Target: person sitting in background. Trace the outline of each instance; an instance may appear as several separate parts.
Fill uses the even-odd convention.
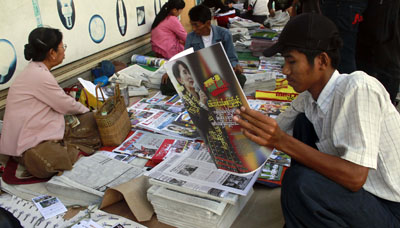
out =
[[[336,70],[340,61],[340,49],[343,41],[335,24],[326,17],[315,13],[294,16],[285,26],[276,44],[263,52],[265,56],[271,56],[279,52],[286,59],[282,71],[287,77],[289,84],[300,94],[285,111],[278,116],[276,120],[254,110],[243,108],[237,111],[234,120],[242,126],[244,135],[258,144],[279,150],[292,157],[291,167],[286,171],[282,182],[281,203],[286,227],[400,227],[400,114],[392,104],[389,95],[382,84],[376,79],[361,71],[356,71],[350,74],[341,74]]]
[[[247,11],[241,15],[240,16],[240,17],[251,20],[255,22],[257,22],[261,24],[264,24],[264,22],[267,18],[268,12],[268,0],[248,0],[245,4],[245,9],[246,7]]]
[[[164,4],[160,11],[157,15],[152,25],[151,30],[151,43],[153,52],[155,52],[157,57],[168,59],[180,52],[184,50],[184,46],[187,34],[187,33],[182,25],[179,20],[178,17],[182,11],[185,6],[185,2],[182,0],[170,0]]]
[[[193,32],[189,33],[186,40],[185,49],[192,48],[196,51],[209,46],[218,42],[221,42],[223,46],[240,84],[243,87],[246,81],[246,77],[242,74],[243,70],[239,64],[237,55],[233,45],[232,36],[228,30],[224,28],[217,26],[211,25],[211,14],[210,9],[203,5],[199,5],[192,8],[189,12],[189,17]]]
[[[290,16],[294,16],[298,14],[301,9],[299,6],[300,3],[299,0],[269,0],[268,5],[269,16],[272,17],[276,16],[275,15],[275,11],[282,10],[282,11],[286,11],[288,12]]]
[[[182,11],[185,6],[185,2],[182,0],[170,0],[164,4],[160,11],[157,15],[152,25],[151,34],[151,39],[152,49],[155,53],[157,57],[168,59],[180,52],[184,50],[184,46],[187,34],[187,33],[182,25],[179,20],[178,17]],[[167,74],[163,74],[160,89],[163,95],[172,95],[177,94]]]
[[[78,102],[72,97],[66,94],[50,71],[54,67],[62,63],[65,56],[66,45],[62,41],[62,33],[57,29],[40,27],[33,30],[29,36],[29,42],[25,46],[24,52],[26,60],[31,60],[28,65],[15,79],[8,92],[1,138],[0,143],[0,154],[10,155],[25,167],[29,173],[38,178],[47,178],[64,170],[70,170],[83,151],[88,155],[94,153],[101,145],[98,129],[92,112],[82,104]],[[74,120],[71,124],[68,120]]]

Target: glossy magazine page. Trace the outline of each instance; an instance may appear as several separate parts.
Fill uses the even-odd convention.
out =
[[[209,149],[211,155],[215,163],[218,168],[237,173],[246,173],[254,171],[264,164],[271,152],[268,148],[262,147],[246,138],[241,132],[240,127],[233,120],[234,111],[241,106],[249,107],[247,100],[236,77],[221,43],[218,43],[211,46],[178,58],[174,58],[164,65],[171,80],[180,97],[184,100],[185,106],[192,120]]]

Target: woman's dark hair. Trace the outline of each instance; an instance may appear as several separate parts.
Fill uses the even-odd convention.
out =
[[[59,44],[62,42],[62,33],[58,29],[41,27],[33,30],[30,34],[28,40],[28,44],[25,44],[24,53],[26,60],[41,61],[45,59],[48,52],[51,48],[57,52]]]
[[[314,50],[302,48],[294,47],[286,47],[283,52],[288,52],[292,50],[296,50],[301,53],[303,53],[306,57],[308,62],[312,67],[314,64],[314,58],[323,52],[326,52],[328,56],[329,56],[331,60],[331,64],[333,68],[337,69],[338,66],[340,62],[340,50],[343,44],[343,42],[339,35],[340,34],[337,34],[331,38],[330,45],[330,49],[325,51],[319,50]]]
[[[182,0],[169,0],[168,2],[163,5],[159,13],[157,14],[155,19],[152,25],[151,29],[153,29],[157,27],[159,23],[161,23],[169,14],[172,9],[176,9],[179,10],[184,8],[185,6],[185,2]]]
[[[189,11],[189,17],[191,21],[199,21],[203,23],[205,23],[210,20],[211,20],[211,12],[209,8],[204,5],[201,4],[194,7]]]
[[[187,65],[183,62],[179,60],[177,60],[174,64],[172,68],[173,75],[174,75],[176,79],[180,79],[181,77],[179,67],[179,65],[183,65],[181,66],[184,67],[189,73],[190,71]]]

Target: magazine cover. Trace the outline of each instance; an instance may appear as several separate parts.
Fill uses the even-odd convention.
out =
[[[242,106],[249,108],[247,100],[242,90],[228,59],[221,43],[218,43],[211,46],[178,58],[173,58],[164,65],[172,82],[180,97],[184,100],[185,106],[193,122],[204,140],[217,167],[229,171],[239,173],[245,173],[254,171],[264,164],[271,152],[268,148],[262,147],[246,138],[241,132],[240,126],[235,123],[232,119],[236,109]],[[182,56],[182,52],[178,55]]]

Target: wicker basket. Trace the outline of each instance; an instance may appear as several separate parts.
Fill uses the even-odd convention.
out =
[[[118,83],[115,87],[115,92],[113,97],[108,98],[99,109],[99,103],[97,103],[97,111],[94,116],[97,123],[100,134],[101,140],[104,146],[117,146],[121,144],[125,139],[129,133],[131,129],[131,125],[126,106],[125,107],[124,98],[120,94],[119,86]],[[99,89],[104,101],[104,95],[98,84],[96,87],[96,98],[98,101],[98,89]],[[108,106],[112,106],[112,102],[114,104],[111,110],[105,110]],[[102,115],[105,111],[107,114]]]

